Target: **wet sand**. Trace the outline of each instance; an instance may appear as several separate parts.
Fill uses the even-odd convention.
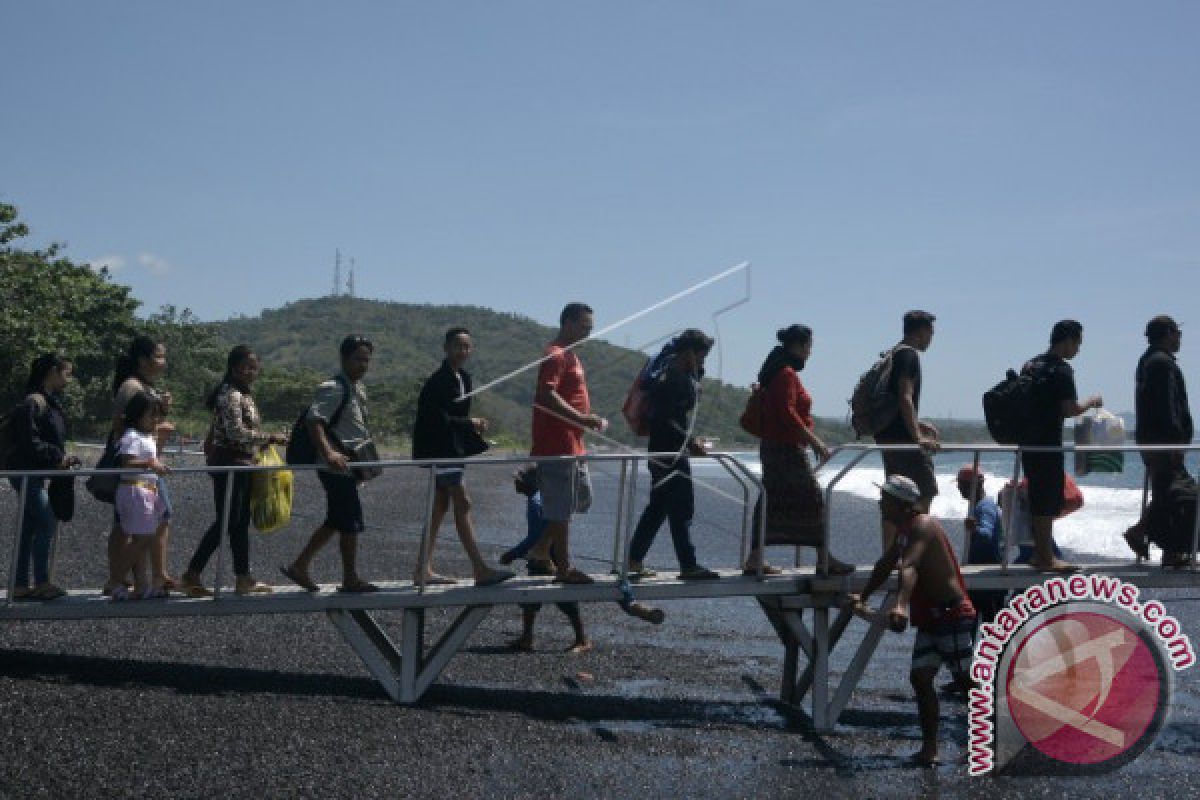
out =
[[[0,796],[445,797],[645,796],[750,797],[818,794],[824,797],[986,796],[990,798],[1109,794],[1120,797],[1196,796],[1200,780],[1195,766],[1200,744],[1200,673],[1182,673],[1168,727],[1154,748],[1120,772],[1104,778],[969,778],[961,762],[966,725],[965,707],[943,704],[943,755],[950,763],[936,770],[915,770],[903,762],[920,745],[916,715],[906,677],[912,634],[887,635],[833,735],[816,736],[805,714],[776,702],[783,650],[753,599],[667,602],[667,623],[657,628],[626,616],[609,603],[583,606],[593,652],[566,656],[571,632],[555,608],[542,611],[535,654],[510,653],[505,643],[520,631],[516,608],[496,608],[418,706],[392,705],[330,624],[319,615],[5,624],[0,639],[0,723],[6,750],[0,765]],[[412,571],[425,483],[419,475],[388,473],[363,491],[369,530],[361,539],[362,571],[369,579],[407,578]],[[473,468],[467,473],[484,551],[492,559],[524,533],[523,504],[507,477],[511,469]],[[56,580],[71,587],[100,585],[109,510],[80,495],[79,515],[62,531]],[[255,574],[271,583],[323,514],[323,498],[311,474],[298,477],[296,518],[290,527],[269,537],[253,533],[251,557]],[[729,568],[739,561],[740,510],[724,497],[700,489],[695,537],[702,564]],[[591,572],[608,570],[615,517],[615,467],[595,469],[597,506],[578,523],[572,542],[580,565]],[[176,511],[171,565],[179,573],[212,515],[211,493],[203,476],[176,476],[171,482]],[[835,554],[864,564],[874,559],[879,526],[871,503],[841,496],[834,510]],[[1196,643],[1200,638],[1194,612],[1197,592],[1159,593]],[[461,576],[469,574],[451,526],[446,523],[437,549],[439,569]],[[647,563],[669,571],[675,564],[665,526]],[[856,622],[832,657],[835,670],[844,669],[862,629]],[[314,574],[325,583],[339,579],[333,548],[324,553]],[[449,623],[450,613],[430,612],[431,634]],[[14,492],[4,492],[1,512],[12,520]],[[383,613],[385,628],[398,633],[398,616]],[[731,493],[734,484],[714,477],[715,488]],[[790,549],[771,552],[777,563],[791,556]],[[7,559],[11,524],[2,535]]]

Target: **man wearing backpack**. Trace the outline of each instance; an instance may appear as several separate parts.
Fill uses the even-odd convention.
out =
[[[663,370],[653,378],[649,388],[649,453],[674,453],[670,459],[650,459],[648,466],[652,480],[650,498],[632,537],[629,554],[629,573],[631,578],[653,577],[654,572],[645,568],[643,562],[664,520],[668,521],[682,580],[709,580],[719,578],[718,573],[698,565],[690,533],[694,510],[694,494],[688,455],[703,455],[707,452],[698,439],[690,434],[689,417],[697,405],[704,361],[713,344],[713,339],[698,329],[687,329],[673,341],[673,352]]]
[[[1033,398],[1031,419],[1019,443],[1028,447],[1062,447],[1063,424],[1066,418],[1077,416],[1092,408],[1102,408],[1102,398],[1096,395],[1079,402],[1072,368],[1067,362],[1078,354],[1083,340],[1083,326],[1075,320],[1061,320],[1053,326],[1049,350],[1028,362],[1021,371],[1033,377]],[[1079,568],[1054,555],[1053,522],[1063,509],[1065,477],[1063,451],[1053,452],[1022,452],[1022,465],[1027,477],[1032,530],[1035,550],[1028,564],[1040,572],[1075,572]]]
[[[315,593],[319,588],[308,573],[311,561],[336,534],[339,538],[343,577],[339,592],[358,593],[377,591],[377,587],[359,577],[356,564],[357,537],[365,529],[357,479],[350,469],[351,453],[372,440],[367,424],[367,397],[361,381],[368,370],[374,345],[367,337],[351,335],[345,338],[339,347],[341,366],[339,374],[319,386],[313,403],[305,416],[305,424],[322,467],[317,474],[327,497],[327,513],[324,522],[312,535],[301,553],[291,565],[282,568],[283,574],[298,585]]]
[[[1180,351],[1182,333],[1176,322],[1169,316],[1159,315],[1150,320],[1145,329],[1148,347],[1138,362],[1136,373],[1136,440],[1138,444],[1156,445],[1171,444],[1191,444],[1194,433],[1184,378],[1174,355]],[[1142,452],[1142,457],[1150,482],[1152,501],[1142,522],[1126,534],[1126,539],[1140,558],[1147,558],[1151,530],[1157,532],[1169,529],[1169,521],[1160,513],[1151,513],[1168,509],[1172,483],[1187,476],[1183,451]],[[1188,553],[1163,553],[1164,566],[1179,565],[1190,557]]]
[[[931,453],[938,449],[938,431],[934,426],[918,419],[922,381],[920,355],[932,344],[935,316],[927,311],[911,310],[903,316],[903,338],[891,351],[891,364],[887,387],[888,393],[896,398],[897,412],[891,422],[874,434],[876,443],[882,445],[897,444],[918,445],[921,450],[886,451],[882,453],[885,476],[901,475],[913,481],[920,491],[919,510],[927,514],[932,500],[938,492]],[[884,551],[889,548],[895,535],[894,526],[884,516],[882,524]]]

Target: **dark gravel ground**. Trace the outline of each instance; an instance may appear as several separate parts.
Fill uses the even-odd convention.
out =
[[[1200,711],[1196,673],[1181,674],[1170,724],[1151,751],[1118,773],[1102,778],[969,778],[960,763],[921,772],[903,764],[920,743],[915,710],[906,678],[912,635],[887,636],[833,736],[815,736],[805,714],[776,703],[783,651],[752,599],[670,602],[664,627],[650,627],[604,604],[584,607],[595,650],[582,656],[564,655],[570,632],[554,608],[542,613],[536,654],[518,656],[504,646],[520,630],[517,609],[499,608],[482,624],[425,698],[413,708],[391,704],[329,623],[319,615],[4,624],[0,638],[0,797],[436,797],[655,796],[718,797],[801,796],[872,798],[921,796],[1052,797],[1066,796],[1197,797]],[[424,483],[392,473],[364,491],[369,530],[361,542],[364,575],[382,579],[406,578],[411,570]],[[493,557],[522,533],[524,509],[505,478],[509,470],[474,469],[469,473],[484,550]],[[79,517],[62,531],[56,579],[74,588],[100,585],[107,510],[81,498]],[[322,499],[311,475],[299,478],[296,522],[283,532],[251,541],[254,568],[269,583],[319,520]],[[737,511],[714,494],[702,491],[695,535],[704,564],[733,567],[738,557]],[[206,478],[180,475],[171,481],[176,508],[172,566],[180,570],[212,512]],[[611,469],[596,474],[598,504],[575,531],[576,554],[589,571],[607,569],[615,513]],[[872,505],[847,497],[835,513],[839,555],[864,563],[873,559],[879,543]],[[944,756],[961,759],[966,734],[963,706],[943,705]],[[1192,592],[1161,595],[1198,642]],[[440,569],[467,574],[449,525],[438,548]],[[844,668],[861,633],[855,625],[834,655],[835,669]],[[674,560],[665,529],[649,560],[669,570]],[[332,548],[321,560],[318,580],[337,581],[336,556]],[[451,619],[449,613],[430,612],[433,633]],[[398,633],[398,616],[381,614],[385,626]],[[12,492],[4,492],[4,512],[12,519]]]

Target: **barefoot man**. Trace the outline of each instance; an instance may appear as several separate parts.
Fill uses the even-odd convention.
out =
[[[849,600],[858,612],[869,613],[866,602],[871,593],[885,582],[894,567],[899,573],[898,597],[891,609],[884,609],[890,629],[900,633],[908,627],[910,604],[912,621],[917,630],[911,665],[910,680],[916,694],[923,744],[913,761],[923,766],[934,766],[938,761],[939,700],[933,683],[942,663],[948,667],[964,693],[970,686],[969,670],[972,657],[976,612],[969,599],[957,560],[942,527],[935,518],[922,511],[922,492],[913,481],[903,476],[893,475],[881,486],[880,508],[884,519],[896,527],[896,536],[890,548],[878,561],[860,596],[850,595]]]

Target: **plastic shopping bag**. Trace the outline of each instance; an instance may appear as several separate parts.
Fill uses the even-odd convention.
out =
[[[1084,415],[1074,425],[1075,444],[1100,446],[1109,445],[1123,445],[1126,440],[1124,423],[1121,418],[1104,409],[1098,409],[1094,415]],[[1075,473],[1081,476],[1094,472],[1105,473],[1119,473],[1123,471],[1124,453],[1120,451],[1110,452],[1076,452],[1075,457]]]
[[[252,522],[255,528],[262,533],[272,533],[285,526],[290,520],[292,505],[294,476],[290,470],[279,469],[254,473],[252,477],[250,497]],[[269,446],[262,451],[256,460],[256,464],[262,466],[282,466],[284,462],[275,446]]]

